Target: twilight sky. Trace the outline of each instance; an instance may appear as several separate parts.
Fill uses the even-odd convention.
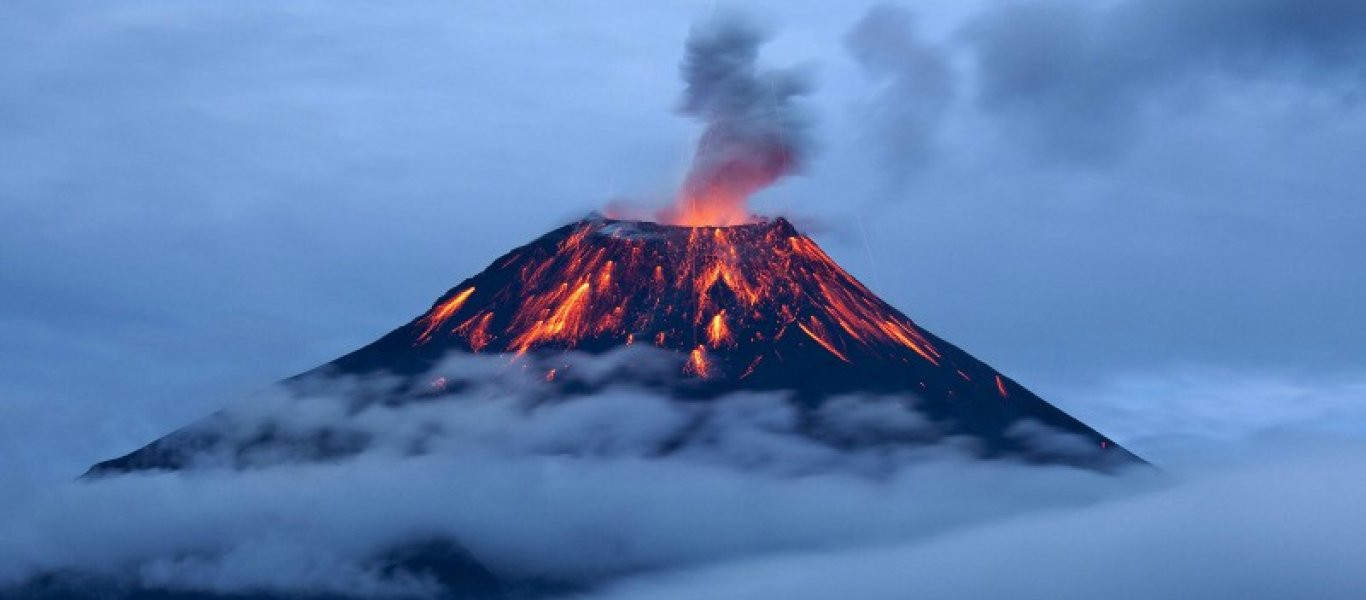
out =
[[[660,204],[683,176],[698,127],[678,113],[682,48],[691,24],[714,10],[714,3],[595,1],[592,9],[560,3],[302,2],[251,4],[150,1],[9,4],[0,20],[0,426],[0,472],[18,479],[66,479],[96,460],[127,451],[238,396],[352,350],[418,314],[443,292],[508,250],[614,199]],[[895,5],[783,1],[746,4],[774,33],[762,60],[810,70],[814,152],[807,172],[767,191],[754,203],[760,212],[792,217],[858,278],[919,322],[1142,453],[1145,438],[1238,433],[1302,422],[1364,423],[1366,215],[1366,5],[1356,0],[1154,0],[1015,2],[925,1]]]

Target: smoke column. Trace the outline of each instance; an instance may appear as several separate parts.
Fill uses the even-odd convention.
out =
[[[705,127],[676,205],[660,214],[660,221],[683,225],[735,225],[754,220],[744,204],[749,196],[801,167],[807,151],[807,117],[794,100],[809,91],[808,79],[796,70],[760,70],[756,63],[765,35],[754,23],[734,16],[715,19],[692,29],[681,71],[686,86],[680,111],[703,122]]]

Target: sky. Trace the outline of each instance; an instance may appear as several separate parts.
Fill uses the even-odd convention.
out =
[[[434,299],[508,250],[614,201],[662,206],[685,176],[699,126],[682,113],[679,65],[691,26],[731,6],[715,3],[595,1],[591,10],[566,3],[321,2],[231,3],[137,0],[130,2],[10,3],[0,21],[0,394],[0,473],[11,482],[61,482],[265,386],[362,346],[425,310]],[[1366,231],[1366,6],[1354,0],[1024,0],[1004,2],[925,1],[900,3],[753,2],[744,6],[771,34],[762,62],[805,71],[812,147],[802,171],[754,198],[755,211],[791,218],[859,279],[928,329],[968,351],[1109,436],[1160,462],[1207,440],[1239,440],[1283,429],[1366,432],[1366,319],[1361,318]]]

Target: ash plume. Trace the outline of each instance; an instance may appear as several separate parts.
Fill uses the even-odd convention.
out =
[[[761,69],[757,64],[759,49],[767,37],[759,26],[748,20],[733,15],[714,19],[694,28],[689,38],[681,72],[686,85],[680,112],[700,120],[705,126],[689,172],[683,184],[677,205],[660,216],[662,221],[692,225],[724,225],[751,221],[744,202],[752,194],[800,168],[808,152],[808,118],[796,100],[811,89],[808,76],[796,69]]]

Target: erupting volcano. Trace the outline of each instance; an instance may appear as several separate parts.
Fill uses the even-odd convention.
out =
[[[895,397],[933,423],[937,434],[879,438],[876,443],[922,445],[952,438],[970,440],[980,455],[1101,467],[1138,460],[1109,440],[976,359],[921,328],[844,271],[816,243],[785,220],[756,218],[745,205],[748,196],[799,168],[804,154],[804,119],[792,101],[806,90],[799,72],[758,70],[756,61],[762,36],[744,21],[723,20],[694,31],[682,69],[686,87],[682,111],[706,125],[675,206],[659,214],[659,223],[594,217],[562,227],[510,252],[445,294],[425,313],[364,348],[285,382],[299,389],[318,379],[377,375],[396,376],[405,382],[385,402],[461,394],[438,367],[452,354],[504,355],[510,368],[544,369],[543,380],[558,388],[557,401],[587,392],[583,380],[574,378],[572,353],[603,354],[631,347],[647,347],[679,359],[674,377],[649,379],[629,373],[605,384],[632,384],[678,400],[703,401],[742,391],[783,392],[800,410],[817,411],[830,399],[842,395]],[[178,467],[222,437],[203,427],[170,436],[124,457],[96,465],[94,472]],[[264,433],[260,443],[269,443],[276,434]]]
[[[703,401],[740,391],[782,392],[803,410],[816,410],[831,398],[850,395],[904,398],[906,408],[927,417],[941,432],[932,439],[912,438],[880,441],[914,446],[954,437],[973,441],[984,458],[1006,456],[1100,468],[1138,460],[1105,437],[1047,403],[1017,383],[917,325],[847,273],[814,242],[782,218],[729,227],[686,227],[594,217],[559,228],[495,260],[487,269],[452,288],[425,313],[366,347],[285,382],[302,388],[319,379],[375,375],[396,376],[406,381],[402,394],[459,397],[439,371],[443,358],[463,353],[504,356],[508,369],[538,368],[563,401],[587,391],[573,375],[572,353],[603,354],[638,345],[679,357],[674,377],[647,381],[626,377],[607,383],[636,385],[686,401]],[[176,434],[123,457],[97,465],[95,472],[178,467],[207,442]],[[1069,438],[1075,447],[1063,455],[1035,444],[1040,431]]]

